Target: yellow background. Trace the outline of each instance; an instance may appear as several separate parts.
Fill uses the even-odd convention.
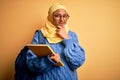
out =
[[[70,19],[69,21],[70,29],[77,33],[80,43],[84,48],[86,52],[86,60],[83,66],[78,69],[77,69],[79,80],[120,80],[120,0],[59,0],[60,2],[65,4],[69,10],[70,14]],[[56,0],[0,0],[0,80],[13,80],[14,70],[14,64],[16,57],[25,44],[31,42],[33,35],[36,29],[38,29],[42,26],[44,26],[44,24],[47,14],[48,8],[54,3],[58,1]]]

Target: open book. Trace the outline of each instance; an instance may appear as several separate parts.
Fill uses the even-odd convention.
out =
[[[26,45],[36,56],[40,57],[44,57],[49,55],[50,54],[55,54],[51,47],[49,45],[45,44],[26,44]],[[60,62],[54,65],[58,66],[64,66],[64,64],[60,61]]]

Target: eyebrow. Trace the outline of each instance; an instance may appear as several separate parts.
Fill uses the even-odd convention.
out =
[[[54,13],[56,14],[52,14],[55,15],[63,15],[59,13]],[[67,14],[62,14],[65,15],[69,15]]]

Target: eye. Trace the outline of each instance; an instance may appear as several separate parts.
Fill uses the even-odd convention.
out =
[[[70,17],[67,15],[69,14],[64,14],[63,17],[64,18]]]
[[[67,14],[62,15],[60,14],[55,14],[54,17],[57,18],[62,18],[63,17],[65,19],[69,17],[69,15]]]
[[[62,16],[60,14],[56,14],[54,15],[56,18],[60,18]]]

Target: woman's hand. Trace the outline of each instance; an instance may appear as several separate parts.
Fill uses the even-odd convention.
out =
[[[62,38],[65,39],[69,38],[64,26],[58,26],[56,30],[56,34]]]
[[[51,54],[50,57],[50,59],[57,63],[60,62],[60,55],[56,53],[55,54]]]

